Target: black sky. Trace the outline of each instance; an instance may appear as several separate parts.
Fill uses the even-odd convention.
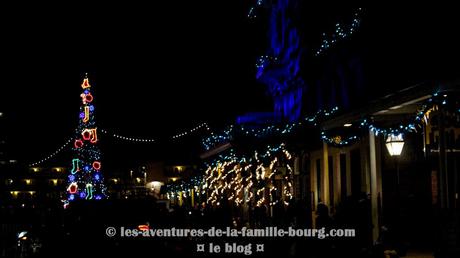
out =
[[[77,125],[81,76],[89,72],[96,101],[96,115],[100,128],[113,129],[122,134],[142,137],[172,135],[183,129],[192,127],[203,121],[222,123],[231,122],[236,115],[249,111],[267,110],[271,103],[264,93],[264,87],[256,83],[254,77],[254,59],[264,53],[265,35],[261,22],[248,20],[246,16],[251,1],[234,1],[185,1],[181,3],[174,1],[150,6],[117,6],[65,8],[58,10],[42,6],[5,10],[1,20],[2,42],[0,50],[2,100],[0,107],[7,117],[9,131],[8,140],[15,154],[21,153],[20,160],[35,160],[53,151],[69,136]],[[391,90],[427,80],[456,78],[459,72],[460,42],[457,38],[459,23],[455,8],[404,8],[365,9],[361,30],[349,42],[353,47],[363,49],[369,88]],[[305,8],[305,30],[308,34],[304,43],[310,47],[321,38],[315,32],[325,29],[337,19],[350,13],[351,8],[312,8]],[[123,153],[122,149],[110,152]]]

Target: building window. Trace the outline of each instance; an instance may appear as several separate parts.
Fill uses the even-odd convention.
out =
[[[11,191],[10,193],[14,199],[18,198],[19,191]]]
[[[32,180],[30,179],[25,179],[24,181],[26,185],[31,185],[32,184]]]

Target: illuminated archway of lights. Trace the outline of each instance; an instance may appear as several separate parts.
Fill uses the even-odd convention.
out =
[[[140,142],[147,143],[152,143],[157,142],[157,139],[151,138],[141,138],[125,136],[119,134],[113,133],[109,133],[105,128],[100,131],[106,135],[111,136],[117,139],[127,141],[138,143]],[[205,122],[188,130],[186,130],[169,137],[170,140],[176,140],[196,132],[201,129],[210,130],[209,125]],[[64,150],[74,139],[74,137],[71,137],[61,146],[54,152],[48,156],[37,161],[29,164],[30,167],[36,166],[41,164],[53,158],[58,154]]]

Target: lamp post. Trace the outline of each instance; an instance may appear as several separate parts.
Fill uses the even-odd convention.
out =
[[[389,153],[391,156],[395,156],[395,165],[397,177],[397,188],[398,200],[399,198],[399,191],[400,193],[399,186],[400,182],[399,169],[398,158],[401,154],[404,146],[404,141],[403,134],[399,133],[401,134],[389,134],[387,138],[385,144]]]

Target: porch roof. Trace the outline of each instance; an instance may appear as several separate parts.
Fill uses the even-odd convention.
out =
[[[371,118],[377,122],[390,124],[401,120],[406,117],[414,115],[420,108],[426,100],[432,97],[434,93],[442,94],[446,94],[450,92],[460,92],[460,80],[441,83],[425,83],[419,84],[406,88],[370,102],[364,105],[360,108],[354,109],[340,115],[334,116],[322,122],[320,126],[322,130],[328,130],[336,128],[344,127],[344,125],[357,123],[366,118]]]

